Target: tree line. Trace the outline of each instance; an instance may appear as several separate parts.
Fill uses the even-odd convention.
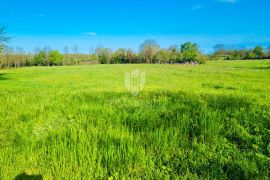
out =
[[[78,47],[74,46],[72,49],[72,53],[69,52],[69,48],[65,47],[62,53],[56,50],[52,50],[48,47],[44,47],[43,49],[37,48],[36,49],[34,54],[30,53],[25,53],[22,48],[11,48],[7,47],[3,48],[0,57],[0,67],[4,67],[8,68],[11,67],[34,66],[49,66],[72,65],[95,63],[106,64],[146,63],[150,64],[159,63],[205,63],[206,57],[201,53],[197,44],[189,42],[182,44],[181,46],[173,45],[166,49],[162,48],[157,44],[155,40],[147,40],[142,44],[141,44],[138,52],[136,52],[131,49],[120,48],[113,52],[110,48],[106,48],[99,46],[94,50],[88,54],[82,54],[78,52]]]
[[[216,60],[246,60],[251,59],[249,60],[256,59],[270,59],[270,45],[268,48],[264,49],[263,47],[259,46],[249,49],[239,48],[241,49],[235,49],[227,46],[223,44],[218,44],[213,47],[214,51],[215,52],[211,55],[211,59]]]
[[[155,40],[146,40],[141,44],[138,52],[136,52],[131,49],[120,48],[113,52],[110,48],[106,48],[99,46],[87,54],[79,53],[79,48],[76,46],[72,47],[70,53],[69,47],[65,47],[62,53],[56,50],[52,50],[48,47],[40,48],[36,48],[34,53],[26,53],[21,47],[11,48],[3,45],[8,39],[5,34],[4,29],[0,29],[0,67],[4,68],[30,66],[56,66],[67,65],[90,64],[131,64],[136,63],[159,64],[171,63],[170,64],[184,63],[201,64],[206,62],[206,60],[234,60],[257,59],[270,59],[270,48],[264,49],[260,46],[250,49],[232,49],[226,48],[226,46],[222,44],[218,44],[214,46],[214,53],[207,55],[202,54],[197,44],[191,42],[187,42],[178,46],[177,45],[173,45],[167,48],[161,48]]]

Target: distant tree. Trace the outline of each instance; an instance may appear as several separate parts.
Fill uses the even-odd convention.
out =
[[[78,64],[78,56],[79,50],[78,45],[74,45],[73,48],[72,48],[75,59],[75,62],[77,66]]]
[[[153,59],[157,52],[159,51],[160,47],[155,40],[146,40],[142,45],[141,43],[140,49],[140,53],[142,57],[146,62],[147,63],[152,63],[153,61]]]
[[[127,51],[127,50],[123,48],[119,48],[119,49],[115,51],[112,57],[112,63],[121,64],[126,63],[128,62]]]
[[[5,46],[3,48],[3,52],[5,55],[5,63],[4,63],[6,68],[7,68],[11,67],[13,62],[12,61],[12,55],[14,51],[13,47]]]
[[[89,55],[95,54],[94,53],[94,48],[93,47],[89,47]]]
[[[101,64],[109,64],[111,60],[112,54],[112,53],[111,49],[107,48],[104,48],[100,46],[96,48],[95,51],[96,56],[97,54],[98,59]]]
[[[191,43],[192,42],[188,42],[181,45],[181,52],[183,56],[183,60],[188,62],[191,61],[196,61],[198,60],[200,56],[200,52],[197,44]]]
[[[172,45],[167,49],[170,51],[175,52],[179,51],[179,47],[176,45]]]
[[[154,61],[152,62],[156,63],[160,63],[158,64],[165,63],[169,62],[170,58],[170,53],[169,51],[165,49],[160,49],[162,50],[158,51],[154,57]]]
[[[223,44],[217,44],[213,46],[214,52],[224,52],[225,50],[225,45]]]
[[[62,65],[62,60],[63,62],[64,57],[60,52],[56,50],[53,50],[49,52],[49,59],[48,57],[49,61],[49,65],[52,66],[58,65]]]
[[[68,59],[69,55],[69,48],[70,47],[66,46],[64,47],[62,52],[63,52],[64,59],[62,60],[65,62],[62,62],[66,64],[67,63],[68,65],[68,61],[69,57]]]
[[[247,59],[255,59],[256,57],[256,55],[253,50],[251,50],[247,52]]]
[[[44,66],[50,66],[49,58],[49,54],[51,50],[51,47],[47,46],[44,46],[42,50],[44,53],[45,51],[45,59],[43,63]]]
[[[5,27],[0,27],[0,53],[4,50],[5,44],[10,38],[7,36],[5,29]]]
[[[169,57],[170,55],[169,59],[170,63],[177,63],[182,61],[182,56],[181,52],[178,47],[179,46],[173,45],[168,48],[169,52]]]
[[[67,46],[65,46],[63,50],[63,54],[65,55],[69,54],[69,47]]]
[[[247,50],[241,49],[237,51],[237,55],[239,60],[242,60],[246,59],[247,54]]]
[[[20,65],[24,63],[23,61],[24,53],[23,48],[19,47],[16,47],[15,56],[16,56],[15,59],[15,65],[14,63],[15,67],[20,67]]]
[[[44,46],[42,50],[47,54],[49,54],[50,50],[51,52],[51,47],[49,46]]]
[[[261,59],[262,57],[263,59],[264,51],[263,53],[263,48],[260,46],[256,46],[253,50],[254,55],[255,53],[255,58]]]
[[[129,64],[134,63],[138,60],[137,59],[136,53],[135,53],[131,50],[133,49],[128,49],[127,52],[127,59],[128,63],[131,63]]]
[[[35,55],[39,53],[41,51],[42,51],[40,47],[35,47],[34,50]]]
[[[33,61],[33,65],[37,66],[41,66],[45,65],[45,64],[47,60],[46,58],[47,58],[46,52],[45,51],[41,51],[35,55]]]

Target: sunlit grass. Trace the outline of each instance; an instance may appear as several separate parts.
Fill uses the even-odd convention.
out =
[[[262,179],[270,176],[270,90],[270,61],[231,61],[229,62],[209,62],[203,65],[102,65],[59,67],[34,67],[18,69],[0,70],[0,179],[11,179],[24,172],[30,175],[42,175],[44,179],[74,179],[141,178],[145,179],[184,178],[226,178],[253,178]],[[126,89],[124,85],[124,77],[125,71],[131,71],[137,69],[146,72],[146,82],[144,90],[137,96],[132,96]]]

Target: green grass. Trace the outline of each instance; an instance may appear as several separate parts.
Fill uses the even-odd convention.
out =
[[[99,65],[68,67],[35,67],[18,69],[0,70],[0,179],[13,179],[20,174],[39,175],[46,179],[111,179],[133,178],[152,179],[240,179],[267,179],[270,174],[270,61],[222,61],[220,62],[209,62],[205,65],[196,66],[188,65]],[[124,82],[125,71],[131,71],[137,68],[146,72],[146,82],[144,90],[137,96],[133,96],[125,89]]]

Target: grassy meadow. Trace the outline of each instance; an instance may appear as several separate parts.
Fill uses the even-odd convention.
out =
[[[270,61],[227,61],[209,62],[203,65],[102,65],[47,67],[34,67],[0,70],[0,180],[12,179],[23,173],[48,179],[228,179],[269,179],[270,172]],[[135,70],[145,71],[146,75],[144,90],[137,96],[133,96],[124,86],[125,72]]]

